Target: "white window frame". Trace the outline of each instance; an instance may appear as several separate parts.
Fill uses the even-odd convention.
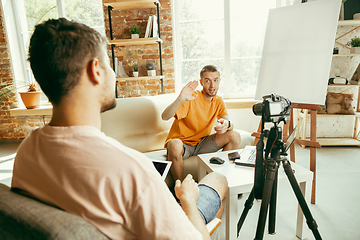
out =
[[[8,45],[10,54],[10,58],[12,71],[14,79],[18,87],[23,86],[33,81],[31,79],[33,75],[31,70],[30,65],[27,60],[27,55],[26,50],[29,46],[25,46],[25,39],[29,39],[28,32],[26,14],[25,9],[24,0],[2,0],[2,11],[4,19]],[[66,17],[64,8],[64,4],[63,0],[57,0],[57,4],[58,14],[59,17]]]
[[[7,44],[9,48],[10,59],[11,65],[14,81],[18,82],[18,83],[22,82],[23,84],[28,82],[27,64],[25,56],[25,48],[22,33],[25,31],[22,28],[20,13],[20,9],[17,1],[6,0],[2,0],[2,11],[7,39]]]

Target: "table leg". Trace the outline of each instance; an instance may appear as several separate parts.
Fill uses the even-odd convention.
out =
[[[233,195],[230,195],[230,191],[228,191],[226,202],[226,239],[231,240],[236,240],[237,238],[237,220],[238,222],[237,215],[237,210],[238,210],[237,206],[238,202],[237,204],[238,197],[237,199],[237,194]]]
[[[296,231],[296,236],[300,239],[307,239],[308,234],[309,236],[309,231],[308,227],[304,218],[304,215],[300,206],[299,204],[298,206],[297,220]],[[312,181],[308,181],[306,182],[301,182],[299,185],[301,191],[304,196],[306,203],[308,204],[310,203],[310,199],[311,191],[310,192]]]
[[[199,181],[205,177],[207,173],[205,169],[201,164],[199,161],[198,165],[199,163],[198,172],[198,181]]]

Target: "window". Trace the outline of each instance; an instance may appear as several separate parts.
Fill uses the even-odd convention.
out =
[[[219,93],[225,98],[237,98],[254,97],[260,66],[262,50],[266,27],[268,10],[276,7],[276,0],[255,0],[251,1],[245,0],[174,0],[174,10],[176,45],[176,66],[177,78],[183,80],[177,82],[180,89],[187,81],[199,79],[199,72],[204,65],[211,64],[218,66],[222,80]]]
[[[104,17],[103,13],[102,0],[20,0],[16,1],[2,1],[6,27],[8,37],[13,70],[15,79],[19,87],[32,81],[33,77],[28,61],[27,63],[28,47],[30,38],[34,29],[35,25],[52,18],[65,17],[70,20],[74,20],[88,25],[98,30],[101,34],[105,35]],[[42,100],[47,101],[47,99],[44,95]]]

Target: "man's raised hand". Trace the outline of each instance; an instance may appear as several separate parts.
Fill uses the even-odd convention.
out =
[[[181,91],[179,96],[184,100],[189,101],[193,100],[199,95],[193,95],[194,91],[195,91],[199,84],[200,83],[196,80],[192,81],[191,81],[185,85],[183,89]]]

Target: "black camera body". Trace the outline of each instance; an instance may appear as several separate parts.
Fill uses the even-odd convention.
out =
[[[253,105],[253,113],[258,116],[262,116],[264,122],[271,122],[278,123],[282,120],[288,120],[290,119],[289,114],[290,116],[291,106],[291,102],[287,99],[279,95],[275,94],[269,94],[271,95],[267,95],[263,96],[263,102],[259,102]]]

